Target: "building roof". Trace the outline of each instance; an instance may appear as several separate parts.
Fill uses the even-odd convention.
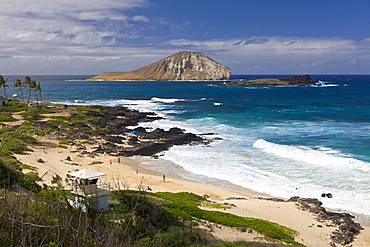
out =
[[[69,177],[70,176],[82,179],[91,179],[102,178],[100,177],[107,175],[104,173],[98,172],[87,169],[85,169],[71,173],[69,173]]]

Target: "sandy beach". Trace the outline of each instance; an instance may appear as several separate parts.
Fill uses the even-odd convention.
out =
[[[111,156],[107,154],[98,155],[94,158],[76,150],[76,146],[70,146],[66,149],[57,147],[59,141],[46,138],[42,138],[38,144],[30,147],[35,151],[15,156],[23,163],[36,167],[39,174],[45,184],[51,185],[51,178],[57,174],[65,180],[67,174],[82,169],[89,169],[107,174],[101,179],[103,183],[110,185],[112,189],[145,189],[149,186],[153,192],[161,191],[176,192],[188,191],[201,195],[208,195],[210,200],[219,203],[227,203],[237,205],[223,211],[241,216],[258,218],[277,223],[295,230],[299,233],[295,240],[307,246],[330,246],[330,234],[337,228],[328,223],[319,222],[311,212],[299,210],[295,202],[280,202],[260,199],[256,197],[269,197],[246,189],[241,190],[204,184],[179,178],[170,174],[161,174],[157,172],[147,170],[141,167],[139,159]],[[209,228],[218,239],[229,241],[250,241],[258,239],[259,235],[252,232],[240,232],[226,227],[216,228],[206,224],[202,227]],[[370,228],[365,228],[352,244],[352,246],[370,246]],[[90,151],[93,145],[86,145],[86,151]]]

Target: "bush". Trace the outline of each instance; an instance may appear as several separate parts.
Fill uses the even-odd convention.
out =
[[[1,159],[0,161],[0,186],[2,187],[6,187],[11,185],[15,182],[17,182],[20,180],[21,176],[20,170],[15,167],[9,166],[5,164]]]
[[[41,191],[41,186],[36,183],[37,182],[42,180],[38,175],[38,173],[36,172],[30,172],[23,174],[23,178],[24,179],[20,180],[21,187],[22,186],[27,189],[32,191],[37,192]]]
[[[0,114],[0,122],[12,122],[19,121],[10,115],[4,114]]]
[[[3,150],[8,150],[15,153],[22,153],[25,151],[32,151],[31,149],[27,148],[27,143],[21,140],[13,138],[9,138],[1,143],[0,148],[5,149]]]
[[[28,120],[35,120],[41,117],[40,112],[40,110],[36,107],[28,107],[26,111],[20,115],[25,119]]]

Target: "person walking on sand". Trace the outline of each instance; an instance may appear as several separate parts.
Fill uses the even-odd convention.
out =
[[[164,174],[163,177],[163,181],[165,181],[166,176]]]

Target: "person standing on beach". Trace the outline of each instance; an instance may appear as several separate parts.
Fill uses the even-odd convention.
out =
[[[163,175],[163,181],[165,181],[165,177],[167,176]]]

